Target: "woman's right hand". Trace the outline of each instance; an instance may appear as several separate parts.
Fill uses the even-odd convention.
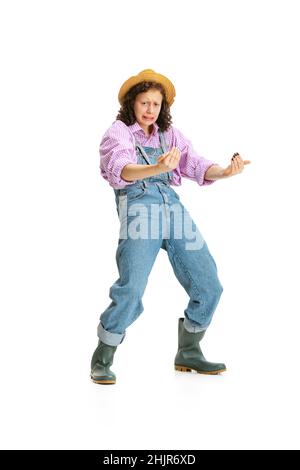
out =
[[[178,165],[180,158],[181,154],[180,150],[176,147],[174,147],[169,151],[160,156],[157,160],[157,164],[156,164],[160,171],[161,172],[167,172],[176,168]]]

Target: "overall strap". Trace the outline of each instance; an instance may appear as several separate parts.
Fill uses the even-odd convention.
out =
[[[151,162],[150,162],[146,153],[140,143],[136,140],[134,136],[133,135],[134,141],[134,143],[135,149],[139,149],[144,159],[146,160],[147,164],[151,164]]]
[[[140,151],[143,157],[149,165],[151,164],[145,151],[141,145],[135,141],[135,148],[138,148]]]
[[[146,160],[147,164],[151,164],[146,153],[140,143],[139,144],[133,135],[135,148],[138,148],[140,151],[145,160]],[[164,154],[165,153],[167,152],[167,145],[164,133],[159,130],[159,135],[160,143]]]
[[[159,129],[159,135],[161,146],[163,150],[163,153],[166,153],[168,149],[167,143],[166,142],[165,133],[160,131]]]
[[[159,134],[161,146],[163,150],[163,153],[166,153],[168,150],[168,146],[166,141],[165,134],[164,132],[159,131]],[[169,183],[171,182],[172,176],[171,178],[172,171],[167,173],[167,178]]]

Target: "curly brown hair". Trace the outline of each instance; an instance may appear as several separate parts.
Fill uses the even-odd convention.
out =
[[[150,89],[156,89],[160,91],[163,97],[160,112],[156,122],[162,132],[168,130],[172,123],[172,118],[170,112],[170,108],[167,102],[165,91],[163,86],[159,83],[152,81],[143,81],[132,87],[126,94],[122,105],[116,117],[117,120],[121,120],[123,122],[128,126],[134,124],[136,121],[136,117],[134,111],[134,105],[136,96],[140,93],[148,91]]]

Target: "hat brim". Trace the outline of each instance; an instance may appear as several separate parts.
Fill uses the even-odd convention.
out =
[[[118,96],[119,103],[122,105],[125,97],[128,91],[134,86],[144,81],[151,81],[159,83],[163,86],[166,94],[167,103],[170,107],[173,104],[176,93],[175,88],[173,84],[165,75],[159,74],[154,71],[150,69],[146,69],[135,76],[133,76],[126,80],[122,85],[119,91]]]

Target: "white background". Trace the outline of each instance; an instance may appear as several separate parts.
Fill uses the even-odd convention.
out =
[[[258,449],[299,448],[299,231],[298,227],[299,173],[299,22],[296,1],[126,1],[27,1],[1,1],[0,16],[1,71],[1,182],[1,323],[0,327],[1,391],[1,447],[8,449]],[[97,344],[97,327],[100,314],[109,304],[108,290],[118,276],[115,258],[119,225],[112,187],[100,176],[98,147],[102,136],[115,119],[120,106],[116,96],[124,80],[149,67],[171,78],[177,90],[172,109],[173,125],[191,140],[197,153],[227,166],[234,151],[252,162],[241,174],[204,188],[186,179],[177,191],[205,238],[217,264],[224,291],[212,323],[201,345],[208,360],[225,362],[229,371],[218,377],[174,372],[173,363],[177,347],[177,323],[189,300],[174,275],[166,253],[162,249],[152,270],[143,300],[144,312],[127,331],[126,339],[117,350],[112,370],[117,374],[116,386],[95,385],[89,378],[91,356]]]

